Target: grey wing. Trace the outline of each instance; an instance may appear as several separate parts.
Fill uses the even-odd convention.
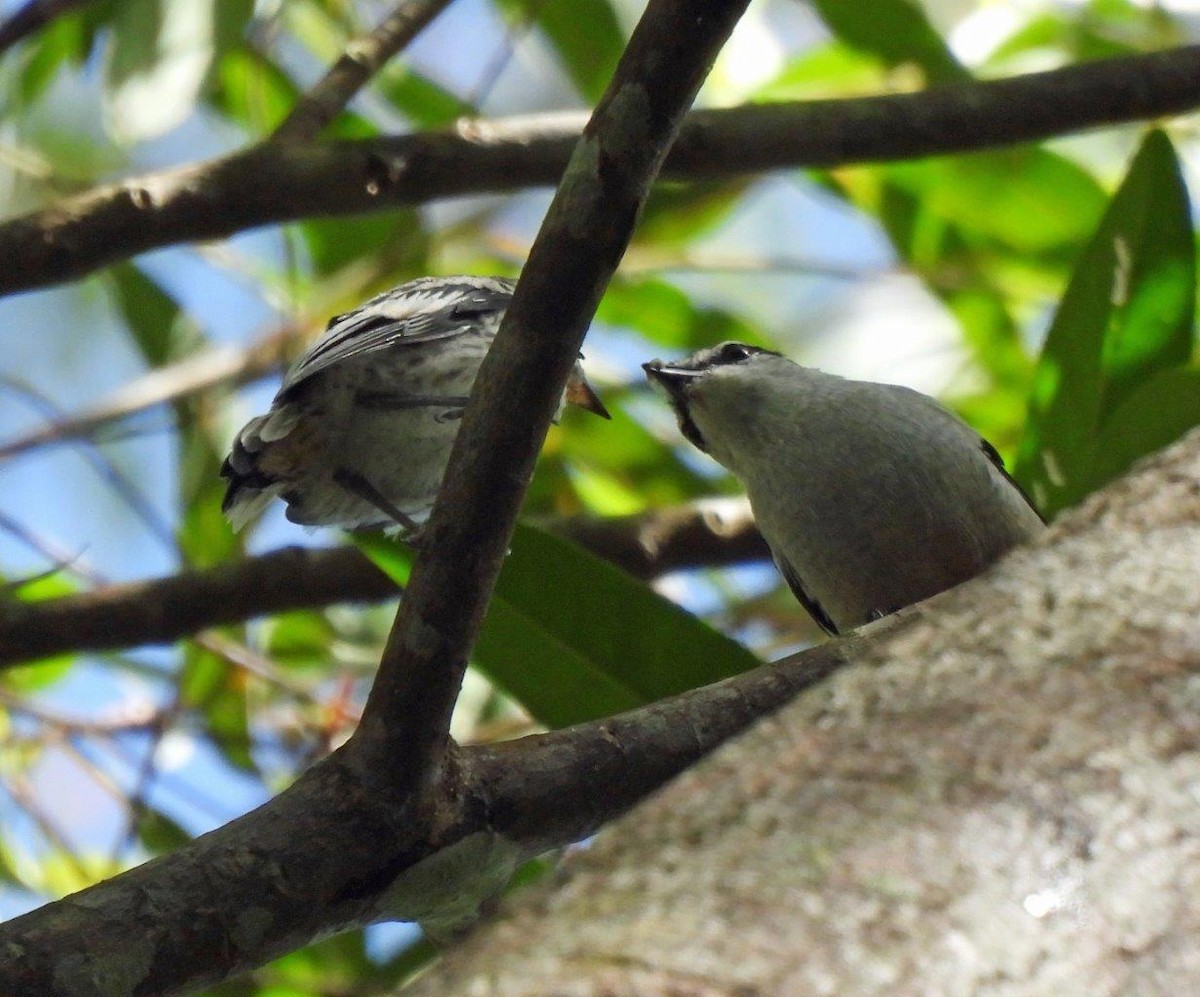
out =
[[[474,328],[495,330],[510,301],[514,282],[501,278],[430,278],[411,282],[373,298],[359,308],[331,319],[326,331],[287,373],[278,396],[282,399],[302,383],[323,371],[350,358],[403,345],[415,345],[453,338]]]
[[[923,408],[925,412],[941,420],[948,427],[962,435],[966,442],[973,441],[999,473],[1040,519],[1046,521],[1029,496],[1008,471],[1001,456],[994,446],[965,421],[933,399],[921,393],[905,387],[896,385],[884,385],[883,387],[901,401],[902,405],[915,404]]]
[[[1037,508],[1030,497],[1007,469],[1002,458],[997,450],[987,439],[980,437],[980,444],[984,453],[1000,473],[1024,500],[1043,523],[1047,522],[1045,518]]]
[[[814,598],[809,595],[794,568],[786,560],[773,552],[773,558],[779,570],[796,598],[822,629],[832,636],[837,636],[841,633],[838,628],[821,605]]]

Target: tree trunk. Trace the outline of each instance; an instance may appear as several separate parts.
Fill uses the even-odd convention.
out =
[[[1014,553],[987,575],[915,608],[871,659],[842,670],[695,767],[573,854],[553,881],[516,895],[414,987],[420,995],[697,995],[1194,993],[1200,976],[1200,573],[1200,433],[1195,433],[1060,520],[1037,546]]]

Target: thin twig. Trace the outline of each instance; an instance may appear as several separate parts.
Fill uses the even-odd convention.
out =
[[[86,461],[103,481],[132,511],[152,535],[172,553],[177,550],[174,532],[137,485],[90,439],[84,439],[80,452]],[[58,423],[66,418],[59,407],[45,395],[20,379],[9,375],[0,375],[0,383],[54,423]],[[7,456],[0,450],[0,460]]]
[[[344,108],[354,96],[381,68],[449,5],[450,0],[402,0],[371,32],[350,42],[341,56],[318,83],[305,94],[271,136],[271,140],[294,142],[315,138]]]
[[[218,347],[151,371],[126,383],[110,395],[74,414],[50,414],[47,425],[0,444],[0,461],[48,444],[94,438],[101,430],[156,406],[177,403],[214,388],[227,385],[237,386],[281,369],[290,346],[303,331],[291,324],[277,328],[244,347]]]

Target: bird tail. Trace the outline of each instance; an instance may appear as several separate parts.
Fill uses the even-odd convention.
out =
[[[221,466],[220,475],[229,482],[222,504],[222,510],[236,532],[263,512],[272,499],[278,496],[284,487],[283,483],[262,468],[259,462],[264,446],[284,436],[295,423],[294,413],[276,412],[250,420],[235,438],[230,452]]]

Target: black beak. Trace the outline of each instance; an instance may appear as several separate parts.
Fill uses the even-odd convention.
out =
[[[703,371],[681,366],[670,365],[658,360],[642,363],[642,367],[650,381],[664,389],[677,416],[682,434],[691,442],[702,451],[708,453],[708,447],[689,412],[688,388],[694,380],[701,376]]]
[[[650,380],[664,388],[672,398],[682,400],[685,389],[690,382],[700,375],[700,371],[683,367],[671,365],[658,360],[654,360],[641,365]]]

